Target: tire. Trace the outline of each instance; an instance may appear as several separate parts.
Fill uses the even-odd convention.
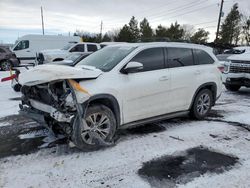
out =
[[[200,91],[196,96],[193,103],[190,114],[191,114],[191,118],[192,117],[199,120],[204,119],[210,111],[213,103],[213,98],[211,90],[207,89],[204,89]]]
[[[242,86],[236,85],[231,85],[225,84],[226,89],[229,91],[234,91],[234,92],[238,91],[241,87]]]
[[[7,71],[11,69],[12,68],[12,64],[11,61],[5,60],[4,60],[0,62],[0,66],[2,71]]]
[[[20,92],[22,86],[20,85],[22,84],[17,84],[13,87],[14,91],[19,92]]]
[[[92,139],[92,142],[90,137],[91,131],[87,131],[87,129],[92,129],[92,132],[97,133],[103,139],[105,143],[112,143],[116,130],[117,125],[115,116],[114,115],[112,111],[107,106],[101,105],[95,105],[87,107],[86,116],[85,114],[86,127],[82,129],[80,124],[79,123],[79,117],[75,118],[75,121],[73,126],[72,139],[73,143],[80,149],[84,151],[90,151],[99,149],[103,147],[105,145],[102,143],[96,143],[97,139]],[[107,121],[107,123],[99,127],[96,124],[96,128],[91,122],[91,120],[96,122],[100,121],[102,117],[106,117]],[[107,132],[101,132],[98,130],[104,130]],[[106,119],[105,121],[103,120],[102,122],[106,122]]]

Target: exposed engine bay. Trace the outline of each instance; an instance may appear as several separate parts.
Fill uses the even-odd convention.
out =
[[[73,124],[73,121],[77,114],[76,105],[76,101],[74,101],[72,94],[73,92],[67,80],[62,80],[58,81],[31,86],[23,86],[21,90],[22,94],[23,94],[22,99],[22,103],[20,107],[22,111],[30,113],[31,112],[39,114],[43,116],[46,122],[54,132],[58,133],[59,132],[67,135],[68,137],[71,133]]]

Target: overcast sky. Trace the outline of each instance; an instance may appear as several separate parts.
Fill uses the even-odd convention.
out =
[[[0,0],[0,43],[14,43],[17,38],[27,34],[42,34],[41,25],[40,7],[43,6],[45,27],[45,34],[58,34],[69,35],[69,31],[72,35],[76,29],[91,32],[100,32],[100,24],[103,20],[103,31],[105,32],[109,30],[117,29],[121,27],[130,20],[131,16],[135,16],[138,21],[141,21],[143,17],[146,17],[149,21],[152,27],[155,28],[160,24],[168,26],[173,22],[177,21],[181,24],[192,24],[197,28],[202,27],[209,31],[210,31],[210,40],[214,39],[218,16],[219,6],[220,0]],[[235,2],[239,3],[239,6],[242,13],[250,15],[250,0],[225,0],[224,9],[225,16]]]

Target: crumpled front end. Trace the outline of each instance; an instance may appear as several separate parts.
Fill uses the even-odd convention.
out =
[[[26,114],[30,117],[35,119],[39,121],[44,117],[45,122],[54,130],[55,129],[59,130],[65,134],[70,135],[73,127],[72,128],[75,117],[78,116],[77,105],[80,102],[77,100],[77,96],[81,96],[81,103],[88,100],[90,96],[87,91],[82,88],[76,81],[72,80],[61,80],[47,83],[40,84],[32,86],[23,86],[21,90],[22,94],[22,102],[20,105],[21,110],[20,113]]]

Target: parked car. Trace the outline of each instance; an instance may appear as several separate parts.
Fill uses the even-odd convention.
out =
[[[227,58],[228,61],[224,63],[224,67],[223,82],[227,90],[232,91],[237,91],[242,87],[250,87],[250,52],[246,52],[238,55],[232,55]]]
[[[78,53],[87,54],[92,53],[100,49],[100,45],[96,43],[92,43],[80,42],[82,43],[73,44],[69,44],[62,48],[63,49],[48,50],[44,50],[40,52],[38,56],[38,60],[39,64],[44,64],[56,61],[61,61],[65,59],[68,56],[73,53]]]
[[[0,66],[1,70],[6,71],[6,70],[10,70],[13,67],[18,66],[20,62],[19,61],[16,57],[17,56],[8,49],[8,48],[1,46],[0,47]]]
[[[36,58],[36,55],[39,51],[47,49],[56,49],[61,48],[66,45],[69,44],[73,44],[77,43],[81,41],[81,38],[76,36],[68,37],[70,36],[50,35],[24,35],[18,39],[12,48],[11,47],[12,52],[14,52],[21,63],[33,63]]]
[[[196,119],[202,119],[207,116],[215,102],[221,94],[222,84],[221,72],[218,68],[218,61],[213,53],[211,48],[199,45],[180,43],[159,43],[145,43],[123,44],[106,47],[90,55],[78,63],[75,67],[48,65],[37,66],[32,70],[27,72],[19,77],[23,85],[21,90],[22,95],[21,113],[27,115],[34,114],[36,115],[31,117],[44,118],[48,125],[56,133],[60,132],[66,135],[78,148],[91,150],[99,148],[104,145],[108,145],[112,144],[115,133],[119,129],[189,114]]]

